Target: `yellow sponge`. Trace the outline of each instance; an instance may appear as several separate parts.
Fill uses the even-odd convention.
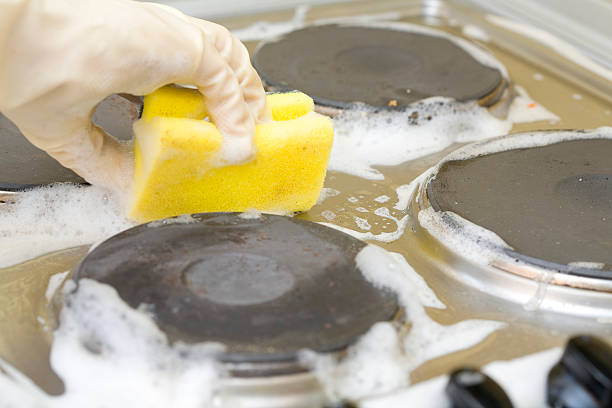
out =
[[[208,115],[201,94],[195,90],[169,86],[160,89],[145,97],[142,118],[134,124],[135,142],[135,178],[129,217],[139,221],[148,221],[188,213],[223,211],[244,211],[250,209],[277,212],[307,211],[315,204],[322,188],[333,140],[333,131],[331,119],[313,112],[313,100],[300,92],[267,95],[267,100],[272,110],[273,122],[257,125],[255,139],[257,154],[254,160],[247,164],[214,168],[213,163],[222,143],[222,136],[213,124],[203,119]]]

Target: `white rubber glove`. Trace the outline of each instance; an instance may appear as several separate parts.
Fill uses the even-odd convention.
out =
[[[256,121],[268,120],[269,114],[261,81],[251,65],[247,49],[222,26],[185,16],[172,8],[150,3],[139,3],[127,0],[0,0],[0,111],[13,121],[33,144],[47,152],[65,166],[71,168],[89,182],[126,193],[131,186],[133,171],[131,148],[122,144],[91,123],[92,111],[101,100],[112,93],[147,94],[167,83],[195,84],[205,97],[211,118],[225,138],[221,164],[234,164],[250,160],[254,154],[253,138]]]

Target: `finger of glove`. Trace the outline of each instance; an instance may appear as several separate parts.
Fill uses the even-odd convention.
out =
[[[133,173],[133,159],[130,146],[116,140],[98,127],[87,122],[83,122],[82,126],[73,131],[71,139],[55,145],[46,144],[45,148],[48,153],[66,167],[70,168],[87,181],[92,184],[106,188],[120,194],[124,198],[131,188]],[[40,138],[31,135],[28,139],[35,141]]]
[[[223,26],[203,20],[192,18],[192,21],[202,29],[206,33],[207,37],[214,45],[219,54],[223,58],[233,71],[238,81],[244,97],[245,101],[248,105],[254,118],[259,122],[267,121],[271,119],[271,112],[266,100],[266,96],[264,88],[260,78],[250,61],[250,57],[247,48]]]
[[[254,153],[253,142],[255,131],[255,122],[245,101],[237,79],[230,67],[209,41],[205,41],[202,56],[202,60],[192,80],[204,96],[208,110],[212,119],[224,138],[224,144],[229,145],[242,146],[234,151],[225,151],[224,161],[228,163],[239,163],[249,160]]]

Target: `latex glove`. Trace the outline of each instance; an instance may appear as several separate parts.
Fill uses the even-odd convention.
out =
[[[224,137],[221,159],[222,165],[249,161],[254,155],[253,139],[256,121],[268,120],[269,114],[261,81],[251,65],[246,48],[222,26],[185,16],[172,8],[150,3],[139,3],[127,0],[0,0],[0,111],[13,121],[33,144],[47,152],[65,166],[73,169],[90,183],[125,192],[131,187],[133,172],[132,148],[122,144],[91,123],[91,114],[100,100],[113,93],[147,94],[168,83],[194,84],[203,93],[212,119]]]

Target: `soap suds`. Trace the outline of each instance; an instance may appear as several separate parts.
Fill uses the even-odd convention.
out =
[[[417,280],[422,282],[415,285],[414,271],[400,254],[391,254],[379,247],[368,244],[356,257],[357,265],[367,279],[377,287],[395,292],[406,314],[406,321],[412,324],[408,332],[397,323],[383,322],[377,323],[349,349],[346,357],[340,361],[330,355],[318,355],[310,351],[303,352],[301,356],[303,362],[314,368],[316,375],[331,399],[359,399],[387,393],[409,385],[410,372],[429,359],[472,347],[495,331],[504,327],[505,323],[482,320],[469,320],[460,322],[450,326],[443,326],[429,318],[424,308],[424,304],[434,304],[436,308],[443,306],[419,275]],[[429,296],[418,296],[425,286],[428,290]]]
[[[544,78],[544,76],[542,74],[538,73],[534,73],[533,76],[534,79],[538,81],[542,81]]]
[[[119,201],[107,191],[93,186],[80,186],[69,184],[57,184],[38,188],[15,195],[14,202],[0,205],[0,268],[12,265],[58,250],[97,242],[135,225],[125,217]]]
[[[252,219],[260,219],[262,215],[261,211],[256,210],[252,209],[244,212],[240,214],[239,215],[240,218],[249,220]]]
[[[529,96],[524,88],[518,85],[515,85],[515,89],[517,93],[510,107],[509,115],[514,123],[527,123],[539,121],[547,121],[551,124],[557,123],[560,119],[558,116],[548,110],[542,105],[536,102]]]
[[[344,111],[334,118],[335,137],[328,168],[367,179],[376,180],[384,179],[384,174],[373,166],[393,166],[440,151],[453,144],[476,141],[508,134],[513,124],[545,120],[554,123],[560,119],[544,107],[533,100],[522,87],[516,86],[517,94],[511,105],[506,119],[499,119],[490,114],[488,110],[473,102],[457,103],[450,99],[437,97],[418,102],[407,107],[406,112],[388,111],[378,111],[364,106]]]
[[[45,298],[50,301],[57,289],[63,282],[70,271],[67,271],[55,274],[50,277],[47,288],[45,292]]]
[[[472,24],[468,24],[463,26],[462,30],[462,34],[467,37],[484,42],[489,42],[490,39],[487,33],[481,28]]]
[[[369,231],[371,228],[371,226],[366,219],[358,217],[354,217],[355,222],[360,229],[362,230]]]
[[[578,100],[582,100],[583,98],[581,94],[576,93],[575,92],[572,96],[573,99]]]
[[[374,201],[382,204],[390,200],[390,197],[386,195],[382,195],[380,196],[375,198]]]
[[[452,212],[440,211],[435,211],[431,206],[418,212],[418,217],[419,223],[435,238],[452,251],[460,254],[464,257],[476,263],[480,264],[487,265],[500,256],[509,257],[504,253],[504,249],[513,249],[493,232],[477,225],[467,220]]]
[[[207,405],[223,373],[213,356],[222,349],[217,343],[188,345],[177,342],[171,345],[149,316],[130,307],[120,299],[113,287],[83,278],[76,289],[74,282],[68,282],[64,288],[65,303],[60,316],[60,325],[54,336],[51,352],[51,366],[64,383],[66,390],[64,394],[57,396],[50,396],[41,391],[26,378],[7,364],[0,361],[0,368],[10,375],[0,375],[1,406],[27,408],[78,408],[91,406],[93,400],[98,408],[132,407],[137,408],[163,408],[174,406],[185,408],[199,408]]]
[[[148,223],[146,227],[156,228],[164,225],[181,224],[190,224],[194,223],[198,220],[189,214],[184,214],[182,215],[166,219],[156,220]],[[245,218],[252,217],[256,218],[259,213],[253,212],[248,212],[240,214],[241,218],[245,214],[250,214],[243,217]],[[252,214],[255,213],[255,215]]]
[[[321,216],[325,218],[326,220],[331,221],[336,218],[336,214],[332,211],[330,210],[326,210],[321,213]]]
[[[322,203],[328,198],[338,196],[341,192],[337,190],[332,188],[326,188],[326,187],[322,189],[318,199],[316,203],[318,205]]]
[[[542,407],[547,406],[546,400],[547,378],[550,369],[559,361],[562,351],[559,347],[507,361],[498,361],[485,365],[481,370],[497,382],[507,394],[515,407]],[[444,389],[448,382],[448,376],[444,375],[418,384],[394,394],[361,402],[360,406],[364,408],[382,408],[408,406],[423,408],[443,408],[452,406],[446,396]]]

